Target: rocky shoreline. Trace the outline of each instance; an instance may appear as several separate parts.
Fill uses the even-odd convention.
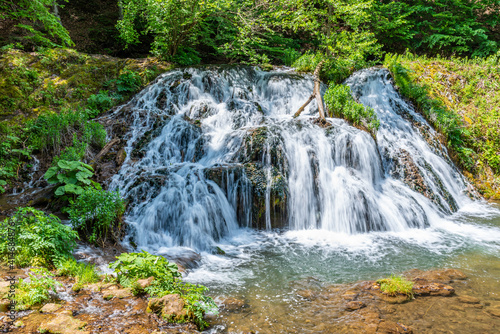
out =
[[[232,297],[223,299],[217,297],[221,314],[205,316],[214,327],[225,327],[222,333],[389,333],[471,333],[476,332],[489,333],[500,327],[500,299],[494,292],[490,298],[481,298],[482,294],[477,291],[477,282],[456,269],[444,269],[425,271],[415,269],[404,273],[405,277],[414,282],[414,300],[404,295],[391,296],[380,291],[380,285],[375,281],[365,281],[347,284],[326,285],[319,288],[303,288],[308,285],[297,282],[296,294],[299,298],[300,312],[291,312],[289,321],[295,321],[294,329],[278,319],[273,329],[264,327],[258,323],[246,323],[247,328],[231,328],[232,319],[245,319],[253,306],[244,300]],[[167,322],[164,318],[181,319],[184,307],[176,295],[168,295],[161,299],[148,299],[146,294],[134,296],[129,289],[121,287],[115,283],[100,283],[88,285],[77,291],[71,290],[75,282],[70,278],[57,278],[61,285],[56,296],[48,303],[27,311],[20,311],[11,333],[50,333],[73,334],[96,333],[200,333],[194,324],[179,324]],[[4,281],[7,275],[5,268],[1,274],[0,288],[3,295],[8,282]],[[5,330],[7,318],[6,313],[0,313]],[[5,312],[8,301],[4,299],[0,305]],[[19,270],[18,278],[25,276],[25,270]],[[151,283],[146,280],[140,285]]]

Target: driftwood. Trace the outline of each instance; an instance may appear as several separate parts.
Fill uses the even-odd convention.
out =
[[[298,110],[294,115],[294,118],[298,117],[308,104],[309,104],[315,97],[317,102],[319,111],[319,115],[321,120],[325,120],[325,116],[326,117],[322,99],[321,97],[320,88],[320,80],[319,76],[321,68],[323,65],[325,61],[323,59],[317,66],[314,72],[314,88],[313,92],[309,98]]]
[[[104,146],[102,150],[96,155],[92,162],[93,163],[97,164],[103,155],[104,156],[115,144],[120,142],[120,139],[116,138],[115,138],[112,140]]]

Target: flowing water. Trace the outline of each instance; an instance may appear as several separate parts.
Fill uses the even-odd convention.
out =
[[[138,247],[159,254],[188,254],[193,250],[202,254],[200,267],[189,273],[185,279],[210,286],[213,296],[238,296],[254,306],[243,316],[223,318],[212,331],[242,330],[250,322],[256,328],[270,333],[273,321],[290,328],[300,312],[294,292],[298,286],[372,279],[413,268],[428,268],[448,266],[466,267],[467,257],[495,259],[499,255],[500,245],[499,210],[494,206],[481,202],[451,161],[437,134],[414,109],[397,94],[385,69],[370,69],[357,72],[346,81],[356,99],[375,110],[381,124],[375,139],[368,133],[351,126],[341,119],[327,118],[327,127],[316,124],[317,106],[313,101],[297,119],[291,117],[312,93],[313,78],[285,70],[266,72],[248,67],[217,67],[176,70],[162,75],[128,104],[117,111],[115,116],[127,118],[131,125],[127,138],[127,157],[119,173],[113,178],[110,187],[118,189],[131,203],[126,219],[131,227],[127,240]],[[217,247],[225,251],[226,255],[215,255]]]

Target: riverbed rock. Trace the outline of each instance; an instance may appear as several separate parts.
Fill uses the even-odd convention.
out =
[[[187,322],[193,319],[194,315],[189,311],[185,307],[185,303],[179,294],[171,294],[165,296],[161,298],[153,298],[149,301],[147,311],[151,312],[158,313],[166,320],[172,322]]]
[[[49,304],[45,304],[40,310],[41,313],[54,313],[63,307],[62,306],[62,305],[51,303],[47,303]]]
[[[146,287],[149,287],[152,283],[154,281],[154,277],[148,277],[150,278],[138,280],[137,283],[143,291]]]
[[[231,311],[234,311],[242,308],[245,306],[245,302],[244,300],[230,297],[230,298],[225,299],[222,303],[224,309]]]
[[[432,282],[433,283],[423,284],[415,284],[413,288],[413,291],[415,295],[426,296],[424,295],[437,296],[449,296],[454,294],[456,290],[452,287],[448,285],[440,283]]]
[[[379,325],[377,331],[377,333],[386,333],[388,334],[405,333],[409,334],[414,332],[413,331],[410,327],[403,324],[390,321],[381,321]]]
[[[346,305],[345,307],[347,311],[353,311],[358,310],[366,306],[366,305],[364,302],[360,301],[349,301]]]
[[[491,307],[485,310],[489,313],[489,314],[495,317],[500,317],[500,305],[496,305],[496,306]]]
[[[480,302],[481,301],[477,298],[472,296],[462,295],[463,296],[458,296],[458,300],[462,303],[469,304],[479,304]]]
[[[120,299],[134,297],[130,288],[124,288],[122,289],[110,289],[103,291],[103,298],[107,300],[111,299],[115,297]]]
[[[60,313],[54,318],[45,322],[40,325],[39,330],[41,332],[57,334],[90,334],[90,332],[82,330],[86,325],[86,322],[76,319],[70,313],[69,311]]]

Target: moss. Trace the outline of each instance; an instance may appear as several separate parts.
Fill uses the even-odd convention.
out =
[[[143,59],[122,59],[105,56],[84,54],[70,49],[47,49],[40,52],[29,53],[11,49],[0,54],[0,130],[0,142],[5,142],[9,137],[11,144],[4,151],[0,150],[0,183],[12,180],[13,176],[20,177],[19,171],[25,170],[31,151],[25,144],[33,140],[33,135],[26,127],[29,121],[34,124],[37,118],[50,114],[81,112],[89,114],[89,118],[96,117],[102,112],[129,99],[139,90],[160,74],[172,68],[171,64],[153,58]],[[85,111],[93,108],[89,103],[101,91],[109,92],[109,103],[105,107],[98,110]],[[73,145],[73,136],[60,142],[55,153],[62,151],[66,145]],[[69,134],[82,132],[78,123],[75,129],[67,129]],[[21,149],[26,151],[25,155],[11,153]]]

